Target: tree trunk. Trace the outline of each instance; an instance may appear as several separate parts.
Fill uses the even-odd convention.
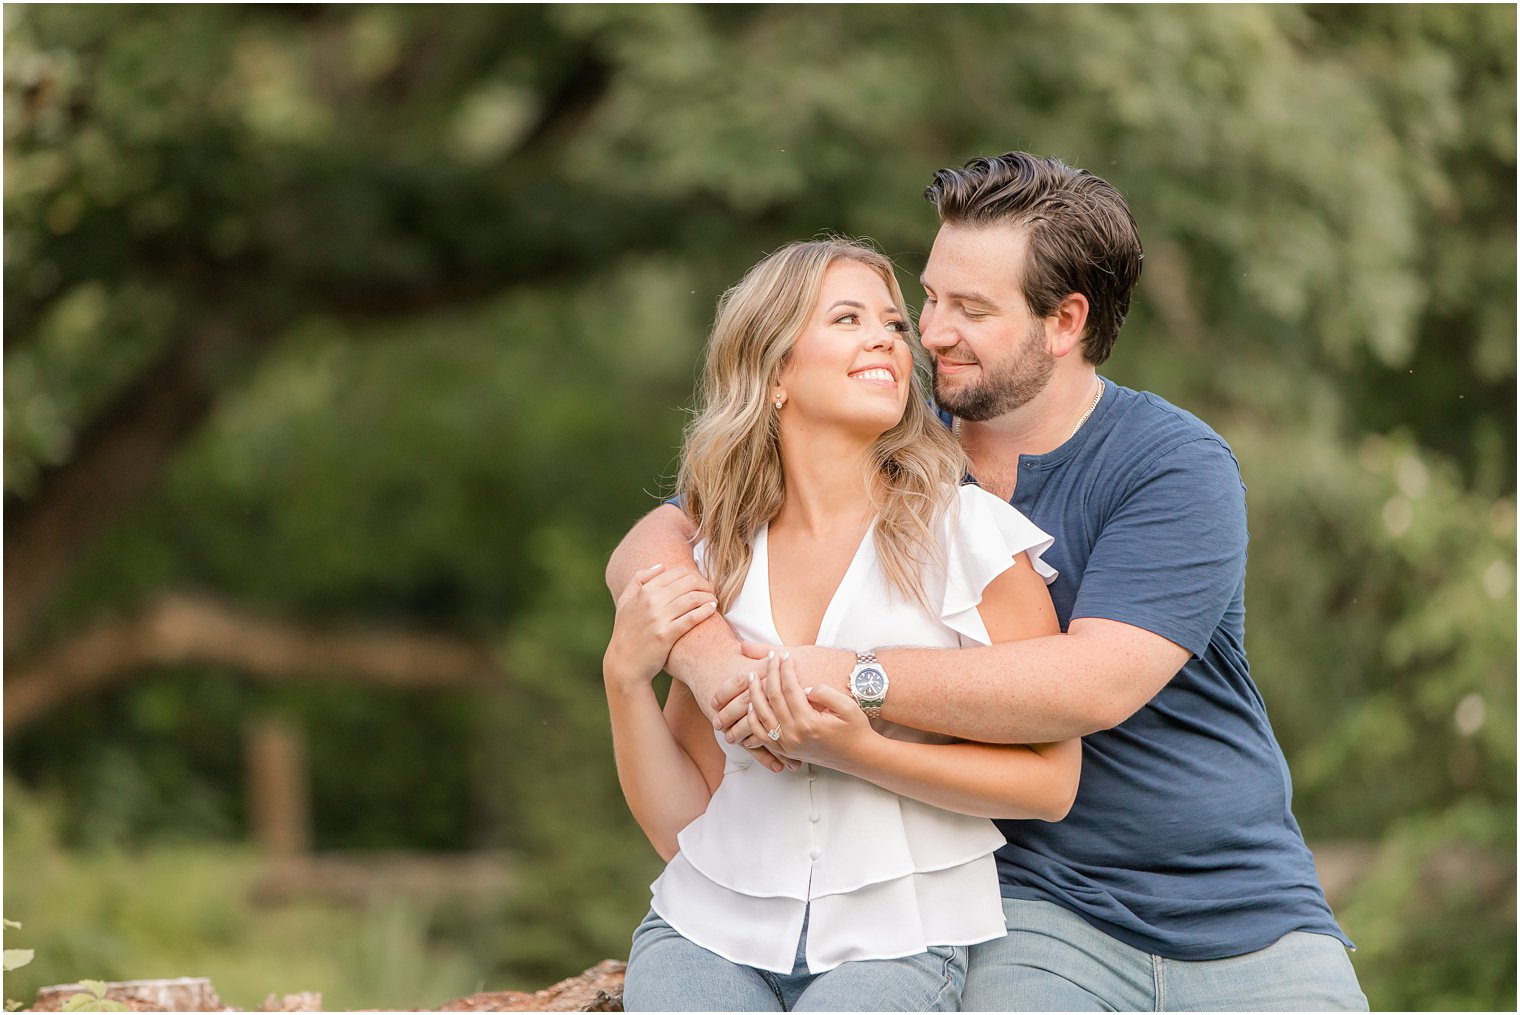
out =
[[[171,456],[210,413],[229,359],[266,340],[273,328],[212,320],[171,348],[129,386],[79,434],[70,460],[42,471],[37,488],[28,498],[7,497],[4,528],[4,652],[9,657],[19,648],[79,560],[124,507],[154,485]]]

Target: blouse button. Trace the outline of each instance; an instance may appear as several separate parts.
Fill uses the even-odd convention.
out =
[[[821,849],[815,848],[811,850],[809,855],[811,860],[817,860],[821,855]]]
[[[809,816],[810,822],[816,823],[820,821],[820,815],[817,811],[813,811]]]

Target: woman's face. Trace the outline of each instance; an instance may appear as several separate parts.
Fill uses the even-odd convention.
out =
[[[886,284],[873,268],[855,260],[841,259],[827,268],[817,301],[771,396],[783,396],[782,426],[809,428],[840,427],[877,437],[901,421],[909,395],[912,366],[908,322],[904,308],[896,305]]]

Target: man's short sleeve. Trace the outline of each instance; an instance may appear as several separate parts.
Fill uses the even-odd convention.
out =
[[[1143,467],[1104,522],[1086,566],[1071,617],[1111,619],[1149,630],[1201,657],[1244,580],[1248,539],[1244,491],[1238,465],[1229,450],[1215,439],[1201,437],[1174,447]]]

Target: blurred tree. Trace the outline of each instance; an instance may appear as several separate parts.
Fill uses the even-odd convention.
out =
[[[76,839],[228,834],[242,822],[232,745],[249,710],[286,712],[311,731],[318,845],[511,843],[538,874],[507,905],[493,960],[542,981],[624,948],[655,862],[618,800],[595,673],[609,613],[600,561],[668,474],[713,300],[767,248],[824,229],[874,236],[912,279],[933,235],[932,211],[915,197],[936,167],[1016,146],[1059,155],[1110,178],[1132,202],[1147,246],[1145,278],[1108,376],[1196,409],[1234,443],[1252,488],[1251,657],[1299,783],[1299,817],[1310,837],[1379,838],[1379,865],[1342,912],[1375,1006],[1514,1006],[1514,865],[1427,896],[1409,888],[1452,850],[1514,856],[1515,11],[1501,7],[594,6],[110,7],[31,5],[5,9],[5,653],[12,672],[39,675],[103,624],[183,593],[211,594],[251,632],[260,624],[452,639],[505,673],[486,700],[237,682],[220,656],[138,688],[124,684],[41,718],[7,739],[7,765],[28,780],[69,788]],[[1509,907],[1475,908],[1463,892],[1480,883]],[[289,671],[339,677],[308,652]],[[1464,948],[1423,959],[1442,934]],[[178,796],[202,803],[180,812],[153,803]]]

